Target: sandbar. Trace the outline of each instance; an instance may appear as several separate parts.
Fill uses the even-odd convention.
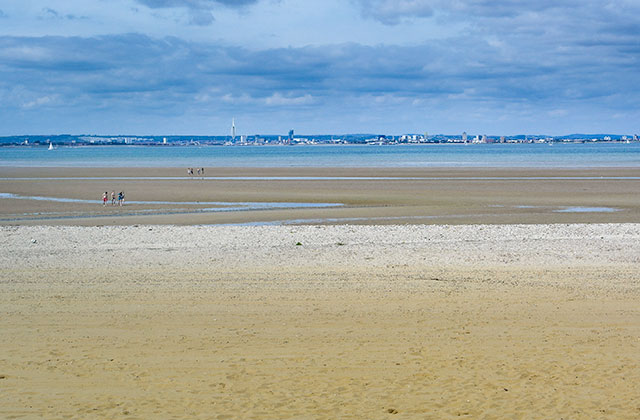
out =
[[[640,221],[640,168],[556,169],[461,168],[457,169],[287,168],[205,168],[206,177],[188,176],[183,168],[0,168],[0,211],[0,225],[125,225],[148,224],[191,225],[235,224],[504,224],[533,223],[632,223]],[[105,191],[126,191],[126,206],[102,206],[101,197]],[[237,208],[235,203],[300,203],[305,207]],[[27,199],[31,197],[80,200],[83,202],[59,202]]]

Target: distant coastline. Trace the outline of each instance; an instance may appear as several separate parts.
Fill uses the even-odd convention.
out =
[[[638,134],[573,134],[561,136],[537,135],[524,135],[504,136],[472,134],[447,135],[443,134],[431,135],[424,133],[418,134],[386,135],[382,134],[304,135],[297,136],[269,135],[210,136],[192,136],[184,135],[162,136],[116,135],[73,135],[69,134],[49,135],[24,135],[0,137],[0,147],[15,146],[47,146],[51,144],[58,146],[106,146],[110,145],[167,146],[198,146],[202,145],[219,146],[255,146],[278,145],[383,145],[424,144],[502,144],[506,143],[521,144],[544,143],[622,143],[639,142]]]

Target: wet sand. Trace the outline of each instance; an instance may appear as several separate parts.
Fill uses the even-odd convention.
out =
[[[532,418],[637,419],[640,414],[640,313],[640,224],[557,225],[179,227],[175,226],[101,227],[0,227],[0,418],[43,418],[362,419]]]
[[[24,196],[52,197],[93,200],[87,203],[68,203],[2,198],[0,209],[0,224],[65,225],[109,225],[164,224],[191,225],[255,223],[332,224],[460,224],[638,222],[640,218],[640,168],[562,170],[502,169],[388,169],[216,168],[206,168],[206,177],[187,177],[183,168],[1,168],[0,173],[0,192]],[[331,208],[265,209],[221,212],[217,205],[192,204],[198,202],[265,202],[338,203],[342,205]],[[128,202],[125,207],[102,207],[100,200],[103,191],[125,191]],[[303,179],[258,179],[261,177],[299,177]],[[169,203],[132,204],[132,201],[165,202]],[[230,177],[257,177],[257,179],[227,179]]]

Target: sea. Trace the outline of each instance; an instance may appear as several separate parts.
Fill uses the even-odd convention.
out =
[[[555,143],[551,144],[466,144],[386,145],[326,145],[262,146],[59,146],[50,151],[44,146],[0,147],[0,166],[5,167],[262,167],[331,167],[400,168],[474,167],[557,168],[640,167],[640,143]]]

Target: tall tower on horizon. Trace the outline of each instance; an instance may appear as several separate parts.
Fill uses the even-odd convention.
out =
[[[232,121],[231,133],[232,141],[234,141],[236,136],[236,129],[235,122],[235,118],[233,118]]]

